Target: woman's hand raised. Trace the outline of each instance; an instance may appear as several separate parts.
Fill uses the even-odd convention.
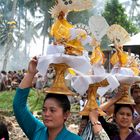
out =
[[[34,75],[37,73],[37,68],[36,70],[38,59],[37,61],[37,57],[33,57],[29,63],[28,68],[28,73]]]

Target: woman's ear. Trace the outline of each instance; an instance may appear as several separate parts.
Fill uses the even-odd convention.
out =
[[[65,122],[70,115],[70,111],[68,111],[64,113],[64,120]]]

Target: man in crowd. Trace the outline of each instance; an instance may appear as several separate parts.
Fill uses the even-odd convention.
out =
[[[132,85],[131,90],[131,94],[135,102],[135,107],[134,118],[134,122],[133,123],[135,128],[140,132],[140,83],[135,83],[137,84]]]

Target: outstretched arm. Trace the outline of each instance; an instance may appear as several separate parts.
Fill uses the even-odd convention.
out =
[[[122,92],[117,92],[116,95],[106,102],[100,105],[100,108],[108,114],[108,113],[114,109],[114,105],[122,96]]]
[[[32,81],[37,71],[36,72],[37,61],[35,57],[30,61],[27,74],[24,77],[22,81],[16,91],[16,94],[14,98],[13,105],[14,113],[16,117],[17,121],[18,122],[20,126],[28,137],[30,139],[32,139],[37,130],[44,126],[40,121],[36,119],[28,109],[27,104],[27,100],[30,89],[29,87],[32,87]]]

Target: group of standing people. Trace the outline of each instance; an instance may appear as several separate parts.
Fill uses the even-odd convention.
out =
[[[3,70],[0,73],[0,91],[11,90],[16,89],[19,85],[27,71],[24,69],[16,71],[9,71],[7,72]],[[52,84],[53,80],[54,76],[55,78],[55,71],[53,67],[49,67],[45,77],[44,79],[40,74],[36,74],[34,78],[32,83],[32,87],[33,87],[37,90],[41,90],[45,87],[48,87]]]
[[[25,70],[24,68],[23,70],[13,71],[9,71],[7,72],[3,70],[0,72],[0,91],[10,90],[11,89],[16,89],[14,88],[18,87],[19,84],[23,78],[26,71]]]
[[[30,62],[28,67],[28,71],[26,75],[25,75],[16,92],[13,105],[16,118],[19,124],[29,139],[38,140],[63,140],[61,139],[70,140],[72,139],[77,140],[83,140],[82,135],[80,136],[68,131],[65,125],[65,122],[70,114],[70,103],[68,97],[65,95],[50,93],[47,94],[44,100],[42,108],[42,115],[43,123],[33,116],[31,112],[28,110],[27,103],[27,98],[29,94],[30,88],[32,87],[32,83],[33,79],[37,72],[36,68],[37,64],[37,59],[33,58]],[[94,134],[92,139],[99,140],[139,140],[140,138],[140,133],[139,135],[135,128],[140,123],[139,119],[140,119],[139,113],[140,110],[138,106],[140,106],[140,87],[136,88],[137,87],[133,86],[132,85],[131,92],[136,104],[137,105],[133,106],[129,104],[115,104],[121,97],[122,93],[118,93],[117,92],[116,97],[111,98],[106,104],[101,106],[103,110],[107,113],[107,110],[109,106],[115,105],[114,109],[113,118],[115,125],[107,125],[109,127],[105,127],[107,123],[104,119],[103,117],[99,117],[98,111],[96,109],[91,111],[89,114],[89,121],[91,125],[91,130],[93,134]],[[111,132],[107,131],[108,128]],[[119,132],[115,134],[114,132]],[[85,128],[86,130],[86,125]]]
[[[30,62],[28,67],[28,71],[19,85],[17,89],[13,104],[14,113],[19,124],[22,129],[30,140],[72,140],[72,139],[76,140],[80,140],[85,139],[92,140],[140,140],[139,125],[140,127],[140,88],[139,84],[136,84],[131,87],[131,94],[135,101],[135,105],[133,106],[129,104],[115,104],[121,97],[122,93],[117,93],[116,96],[107,101],[105,104],[101,104],[101,108],[108,114],[109,109],[113,104],[114,108],[113,118],[113,122],[107,122],[104,117],[100,116],[97,109],[91,110],[88,117],[87,121],[84,126],[84,129],[77,135],[71,132],[66,128],[65,123],[70,114],[70,102],[67,96],[65,95],[52,93],[48,93],[45,98],[43,103],[42,110],[42,116],[43,122],[34,117],[32,113],[29,110],[27,104],[27,99],[29,95],[30,89],[32,86],[33,79],[37,72],[36,67],[38,62],[36,58],[33,58]],[[89,138],[84,131],[91,131],[87,133],[91,134]],[[4,135],[3,137],[0,136],[1,140],[4,140]],[[88,129],[89,125],[90,124],[91,129]],[[5,140],[8,139],[10,138],[5,138]]]

